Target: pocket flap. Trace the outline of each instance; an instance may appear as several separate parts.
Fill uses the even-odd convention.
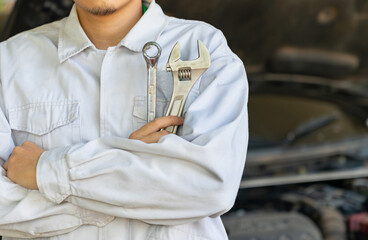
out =
[[[134,99],[133,116],[139,118],[139,119],[147,121],[147,98],[143,96],[136,96]],[[165,106],[167,103],[166,99],[158,97],[157,96],[156,103],[156,117],[165,115],[164,114]]]
[[[23,131],[38,135],[43,135],[50,132],[55,129],[62,126],[70,123],[77,119],[79,114],[79,103],[75,102],[65,101],[66,102],[39,103],[35,103],[24,105],[17,107],[8,109],[10,126],[13,130]]]
[[[146,97],[138,96],[136,96],[134,100],[133,115],[135,117],[139,118],[143,120],[147,120],[147,101]]]

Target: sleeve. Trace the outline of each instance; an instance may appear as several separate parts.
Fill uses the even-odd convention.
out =
[[[223,41],[214,54],[211,54],[212,64],[202,78],[197,96],[192,102],[187,110],[181,136],[171,134],[161,138],[159,142],[154,144],[146,144],[140,141],[114,137],[105,137],[64,149],[55,149],[42,153],[37,169],[37,180],[40,191],[46,198],[55,203],[67,202],[113,216],[140,220],[150,224],[173,225],[194,221],[207,216],[218,216],[231,208],[235,200],[244,167],[248,138],[248,127],[247,110],[248,86],[244,65],[228,48]]]
[[[56,204],[47,199],[38,191],[32,191],[15,184],[6,177],[6,172],[1,166],[9,157],[14,147],[14,143],[11,134],[11,130],[4,111],[5,107],[3,96],[1,77],[1,70],[0,72],[0,165],[0,235],[4,236],[21,238],[42,237],[54,236],[72,231],[82,225],[86,224],[90,224],[98,226],[103,226],[112,221],[113,217],[90,210],[79,207],[71,203]],[[0,71],[1,69],[1,50],[0,52]]]

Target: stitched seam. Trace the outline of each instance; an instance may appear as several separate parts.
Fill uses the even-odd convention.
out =
[[[37,35],[39,33],[46,33],[46,32],[50,33],[54,32],[58,32],[58,29],[52,29],[48,30],[36,30],[38,31],[31,30],[21,33],[18,34],[10,38],[14,40],[18,38],[23,37],[28,34],[29,35]]]
[[[181,19],[174,17],[168,17],[169,22],[173,22],[183,24],[183,23],[187,23],[188,25],[197,26],[200,24],[211,28],[213,30],[219,31],[218,30],[218,29],[211,25],[205,22],[196,20]]]
[[[152,225],[152,229],[153,228],[151,232],[147,235],[146,240],[148,240],[152,238],[153,233],[157,233],[156,234],[155,240],[156,239],[159,226],[155,225],[157,226]]]
[[[17,125],[13,127],[18,128],[22,128],[20,129],[13,129],[19,131],[24,131],[33,133],[42,135],[47,133],[50,132],[51,129],[57,129],[55,128],[60,127],[68,123],[69,123],[75,119],[71,119],[73,120],[68,120],[60,122],[59,122],[52,124],[49,128],[39,131],[34,130],[36,129],[31,128],[27,128],[27,126],[23,125]]]
[[[24,110],[32,108],[36,108],[46,106],[56,106],[54,107],[61,106],[78,104],[78,101],[72,100],[73,101],[57,102],[47,102],[35,103],[31,103],[24,105],[22,105],[10,108],[8,110],[9,114],[11,112],[15,112],[20,110]]]
[[[202,236],[204,235],[199,235],[191,233],[188,232],[181,229],[175,228],[177,227],[172,227],[173,230],[181,232],[187,234],[187,235],[203,239],[209,239],[205,237]]]
[[[62,60],[61,61],[63,62],[72,57],[78,54],[87,48],[91,46],[90,42],[83,45],[83,46],[76,50],[71,52],[68,52],[62,56]]]
[[[24,131],[39,135],[43,135],[57,128],[65,125],[72,122],[77,119],[78,115],[78,102],[74,101],[69,101],[65,102],[53,102],[33,103],[14,108],[8,110],[9,115],[9,119],[17,118],[15,117],[23,110],[35,109],[38,108],[48,106],[59,107],[72,106],[72,108],[68,109],[66,116],[66,120],[64,120],[52,123],[49,127],[41,130],[37,130],[26,125],[22,124],[12,124],[13,121],[11,121],[10,120],[12,129],[19,131]],[[79,124],[75,124],[75,126],[79,126]]]
[[[128,221],[128,240],[131,240],[132,238],[132,221],[130,218]]]

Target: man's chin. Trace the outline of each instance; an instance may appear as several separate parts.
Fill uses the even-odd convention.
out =
[[[86,9],[87,12],[96,16],[107,16],[112,14],[116,12],[118,10],[114,8],[92,8],[90,9]]]

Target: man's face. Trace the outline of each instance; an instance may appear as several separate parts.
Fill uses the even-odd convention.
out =
[[[141,0],[74,0],[75,4],[81,9],[94,15],[105,16],[113,13],[122,8],[126,5],[132,2],[141,2]]]

